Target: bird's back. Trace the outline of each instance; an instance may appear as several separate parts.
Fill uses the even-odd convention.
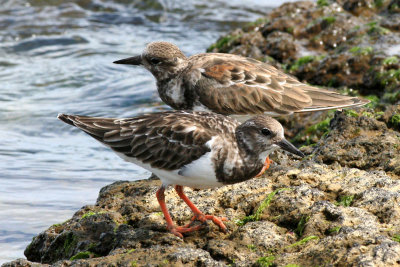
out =
[[[294,77],[283,72],[268,64],[253,59],[231,54],[215,53],[202,53],[189,58],[190,66],[186,71],[186,86],[195,92],[197,104],[201,108],[223,114],[230,115],[260,114],[279,115],[310,111],[359,106],[364,105],[370,101],[359,98],[342,95],[336,92],[319,88],[300,82]]]
[[[148,164],[152,167],[168,170],[176,170],[189,163],[199,158],[206,153],[210,151],[210,147],[206,144],[215,136],[224,135],[224,137],[233,140],[235,130],[238,124],[236,120],[216,114],[203,112],[170,111],[142,115],[137,117],[123,119],[92,117],[60,114],[58,118],[65,122],[82,130],[91,136],[112,149],[118,154],[122,154],[125,159],[130,158],[143,163]]]

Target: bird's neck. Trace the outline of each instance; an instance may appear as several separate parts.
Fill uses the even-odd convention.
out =
[[[192,109],[192,104],[185,96],[185,88],[182,83],[184,83],[180,77],[176,77],[168,80],[158,81],[157,86],[160,98],[167,104],[173,108],[179,110],[185,109],[190,110]]]
[[[259,153],[255,150],[250,145],[243,137],[244,137],[240,131],[236,131],[235,135],[236,141],[236,145],[237,149],[232,149],[226,148],[226,153],[221,154],[227,154],[223,165],[217,167],[217,169],[223,169],[223,172],[217,173],[217,177],[220,182],[228,184],[231,184],[244,181],[252,178],[256,176],[262,169],[264,165],[265,160],[263,153]]]
[[[182,63],[179,68],[173,71],[169,71],[163,79],[157,78],[157,86],[160,97],[167,104],[175,109],[182,110],[182,109],[191,110],[193,109],[194,97],[192,90],[187,90],[186,87],[184,77],[183,77],[188,64]]]
[[[263,164],[265,160],[265,159],[270,153],[270,151],[262,149],[260,146],[255,147],[255,145],[251,141],[246,138],[246,134],[240,130],[240,125],[239,127],[235,133],[236,141],[238,146],[239,152],[243,157],[244,161],[244,163],[248,165],[252,165],[255,162]]]

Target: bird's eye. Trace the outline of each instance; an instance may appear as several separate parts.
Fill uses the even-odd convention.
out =
[[[270,136],[271,135],[271,131],[269,129],[265,128],[264,127],[261,131],[262,134],[266,136]]]
[[[151,58],[150,60],[151,64],[157,65],[158,64],[162,61],[161,60],[157,58]]]

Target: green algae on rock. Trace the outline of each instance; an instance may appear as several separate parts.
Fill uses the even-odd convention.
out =
[[[356,1],[344,0],[332,1],[326,0],[315,3],[303,1],[284,4],[262,18],[241,29],[237,29],[228,34],[229,43],[223,35],[217,43],[223,42],[224,46],[212,45],[208,51],[231,53],[251,57],[266,62],[295,76],[300,80],[311,84],[336,88],[343,94],[356,95],[361,95],[373,101],[368,107],[374,108],[376,113],[385,111],[388,104],[400,103],[400,29],[398,17],[399,10],[393,1],[382,1],[378,5],[376,1]],[[327,124],[333,115],[325,113],[309,114],[295,114],[286,118],[281,118],[280,121],[286,128],[285,134],[297,145],[314,145],[328,130]],[[324,129],[318,127],[325,125]]]
[[[308,2],[301,2],[287,3],[274,10],[254,26],[236,30],[226,36],[241,36],[223,47],[212,45],[208,51],[233,53],[253,57],[259,60],[266,56],[270,56],[276,61],[275,66],[282,67],[295,76],[312,84],[334,87],[350,87],[356,89],[363,94],[374,94],[381,97],[386,93],[394,93],[400,90],[400,77],[396,71],[400,68],[398,51],[395,47],[400,47],[400,29],[398,21],[398,8],[394,8],[394,1],[384,1],[378,5],[373,1],[320,1],[316,3]],[[397,103],[400,99],[387,97],[382,100],[391,103]],[[226,38],[221,36],[220,42]]]

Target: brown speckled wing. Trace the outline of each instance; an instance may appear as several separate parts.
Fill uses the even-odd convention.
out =
[[[206,117],[202,112],[194,113],[179,111],[165,112],[148,114],[133,118],[122,119],[108,118],[102,118],[59,114],[59,119],[67,123],[77,127],[117,152],[122,153],[127,156],[161,169],[170,170],[175,170],[197,159],[210,150],[206,144],[218,131],[222,131],[224,127],[229,126],[233,127],[234,121],[232,122],[228,119],[221,119],[219,115],[207,113]],[[221,128],[215,124],[222,124],[226,126]]]
[[[200,71],[201,75],[194,87],[199,98],[199,102],[214,112],[225,114],[258,114],[268,112],[276,114],[289,114],[293,112],[297,112],[351,106],[361,105],[360,99],[354,97],[344,96],[337,93],[303,84],[293,77],[284,73],[269,65],[250,58],[246,58],[234,55],[220,54],[203,54],[192,57],[193,62],[192,70]]]

